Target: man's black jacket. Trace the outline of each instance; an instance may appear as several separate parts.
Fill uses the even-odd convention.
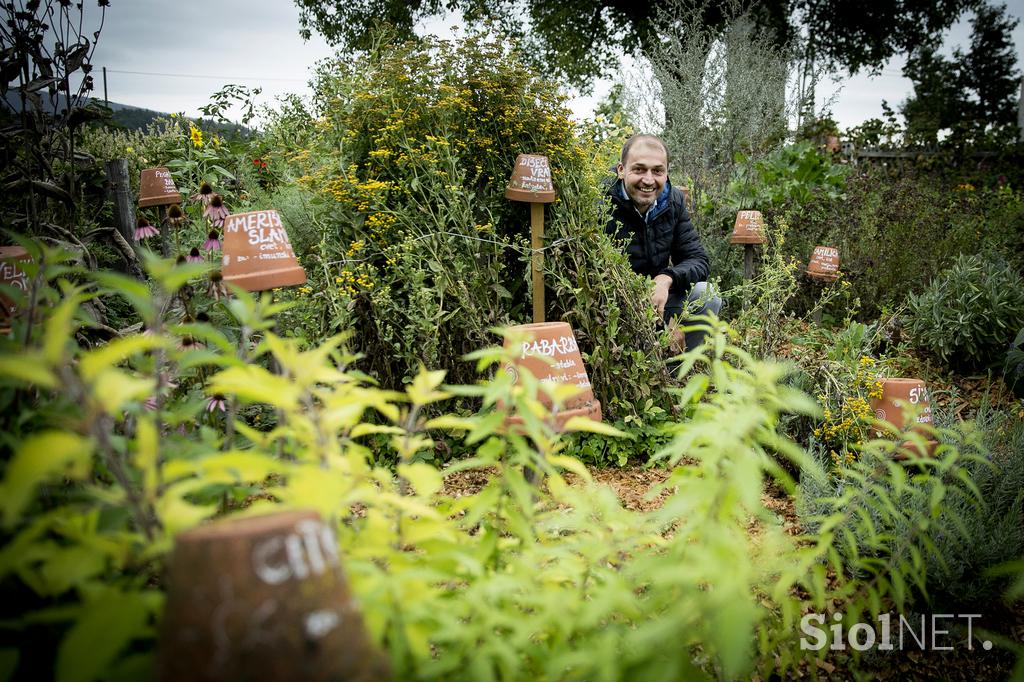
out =
[[[685,295],[695,283],[706,280],[710,270],[709,259],[691,222],[681,193],[667,182],[655,205],[642,217],[624,191],[623,181],[619,178],[608,191],[613,205],[612,217],[605,229],[615,240],[627,240],[626,251],[633,271],[653,278],[661,273],[671,276],[673,281],[670,291],[674,294]]]

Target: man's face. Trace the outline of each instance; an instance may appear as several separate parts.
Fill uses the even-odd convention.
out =
[[[667,177],[667,156],[663,147],[656,143],[638,141],[629,151],[625,164],[620,162],[617,167],[618,178],[622,179],[626,192],[638,209],[643,213],[653,205],[664,188]]]

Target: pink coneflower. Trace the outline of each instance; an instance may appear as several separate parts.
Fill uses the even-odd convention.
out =
[[[158,235],[159,233],[156,227],[154,227],[144,216],[139,216],[137,220],[137,226],[134,233],[134,240],[138,242],[143,239]]]
[[[182,210],[178,204],[172,204],[168,209],[167,214],[165,219],[169,225],[176,227],[181,225],[185,221],[186,217]]]
[[[220,250],[221,248],[221,243],[219,240],[219,234],[217,230],[211,230],[206,241],[203,243],[203,249],[207,251]]]
[[[193,247],[190,251],[186,259],[190,263],[203,263],[204,260],[197,247]]]
[[[206,412],[211,413],[217,410],[225,413],[227,408],[226,397],[222,394],[217,393],[210,397],[206,406]]]
[[[203,216],[210,219],[212,225],[216,227],[222,227],[225,218],[228,216],[228,209],[224,205],[220,194],[214,193],[209,203],[204,210]]]
[[[143,407],[148,411],[156,411],[157,407],[157,396],[150,396],[143,401]]]
[[[227,296],[228,292],[224,283],[222,273],[218,271],[210,273],[207,288],[207,294],[216,301],[218,301],[222,298]]]
[[[208,206],[214,193],[211,186],[203,180],[197,193],[191,195],[190,200],[194,202],[202,202],[204,206]]]

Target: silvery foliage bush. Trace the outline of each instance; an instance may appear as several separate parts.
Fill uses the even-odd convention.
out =
[[[994,261],[981,255],[959,255],[948,270],[943,271],[922,293],[908,297],[910,333],[917,344],[935,354],[944,361],[963,367],[983,367],[1001,359],[1018,329],[1024,326],[1024,278],[1005,262]]]
[[[729,3],[721,10],[735,18],[720,31],[703,25],[704,4],[687,0],[671,0],[659,14],[661,43],[655,53],[648,55],[651,68],[638,70],[639,77],[627,77],[626,109],[643,132],[661,132],[669,148],[673,182],[691,187],[691,213],[712,261],[713,272],[722,275],[725,287],[740,279],[744,251],[729,245],[728,237],[736,211],[725,199],[729,182],[741,165],[753,172],[756,163],[781,145],[787,137],[787,120],[802,108],[799,91],[787,96],[787,78],[795,62],[792,48],[773,44],[769,36],[755,32],[751,19],[735,3]],[[743,208],[764,210],[761,206],[749,205]]]

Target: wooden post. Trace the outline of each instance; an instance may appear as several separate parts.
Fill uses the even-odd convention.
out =
[[[747,281],[753,279],[754,273],[754,244],[744,244],[744,277]]]
[[[128,176],[128,165],[126,159],[115,159],[105,163],[105,172],[114,197],[117,229],[129,244],[133,243],[136,224],[135,206],[130,194],[130,182]]]
[[[545,321],[545,296],[543,272],[543,254],[544,216],[544,203],[531,203],[531,237],[532,259],[533,303],[533,323],[540,323]]]
[[[158,205],[158,217],[160,233],[161,249],[162,256],[165,258],[171,257],[169,226],[167,219],[167,209],[165,205]]]

